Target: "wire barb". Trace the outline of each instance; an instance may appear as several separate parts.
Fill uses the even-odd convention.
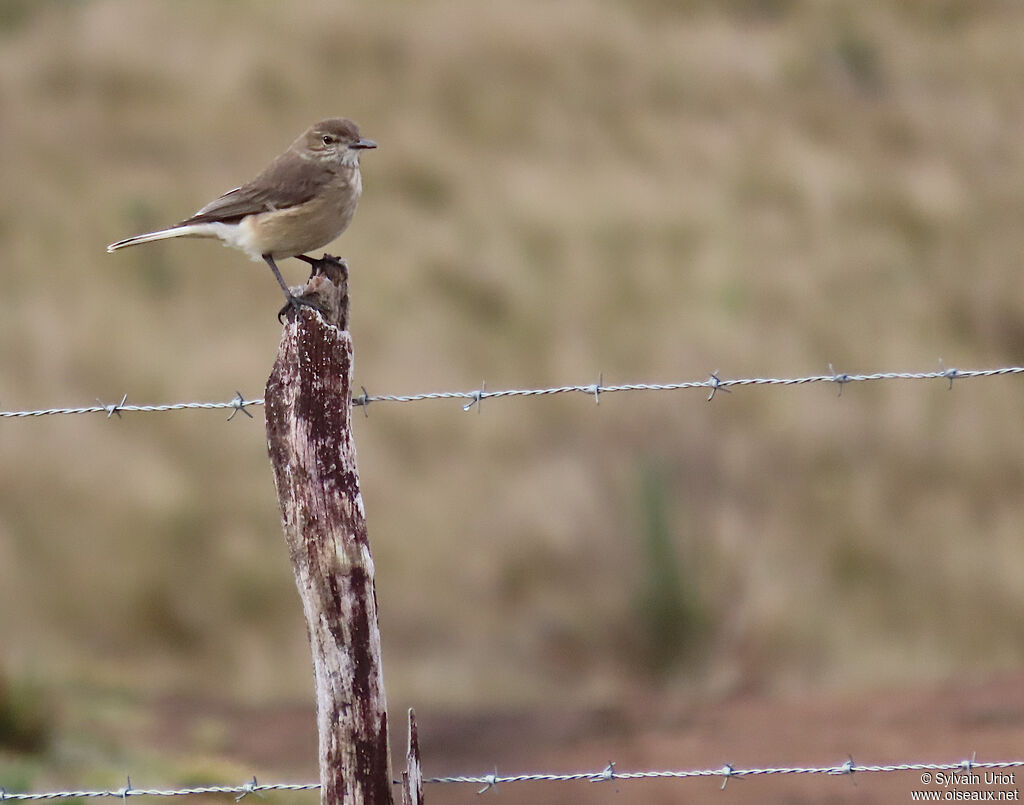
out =
[[[954,380],[961,376],[961,373],[955,368],[946,368],[943,359],[940,357],[938,361],[938,368],[939,366],[938,376],[948,380],[948,385],[947,390],[952,390]]]
[[[727,388],[718,376],[718,370],[711,373],[709,378],[705,383],[705,385],[710,387],[711,391],[707,398],[708,403],[712,401],[718,391],[722,391],[726,393],[731,393],[731,389]]]
[[[718,772],[724,778],[720,787],[720,790],[724,791],[725,790],[730,779],[736,778],[737,779],[742,779],[742,773],[736,772],[732,765],[727,762]]]
[[[241,392],[236,390],[236,397],[232,400],[233,410],[226,421],[230,421],[240,412],[244,414],[252,420],[254,418],[252,413],[245,409],[250,403],[245,400]]]
[[[615,761],[610,761],[603,771],[593,777],[589,782],[603,782],[615,780]]]
[[[120,403],[107,405],[98,400],[103,408],[103,409],[107,411],[107,419],[116,414],[119,419],[122,417],[120,411],[124,409],[127,398],[127,394],[124,394],[120,402]]]
[[[365,386],[361,386],[362,394],[352,399],[352,405],[358,407],[363,407],[364,417],[367,418],[369,414],[368,409],[372,399]]]
[[[463,406],[463,411],[468,411],[476,405],[478,414],[482,408],[482,401],[486,394],[486,382],[482,381],[480,390],[470,393],[471,401]]]
[[[852,784],[856,785],[856,781],[853,776],[855,771],[857,771],[856,765],[851,755],[849,756],[847,761],[842,764],[842,766],[836,768],[829,772],[829,774],[836,775],[849,775],[851,780]]]
[[[262,795],[258,792],[258,784],[256,776],[254,775],[251,780],[245,783],[241,787],[243,790],[235,797],[235,801],[239,802],[250,793],[254,793],[262,799]]]
[[[493,772],[483,777],[484,787],[477,791],[478,796],[479,795],[483,794],[492,789],[497,789],[499,779],[496,768]]]
[[[848,374],[838,374],[834,369],[832,363],[829,363],[828,367],[832,377],[831,378],[832,382],[838,384],[838,392],[837,397],[842,397],[843,386],[852,380]]]

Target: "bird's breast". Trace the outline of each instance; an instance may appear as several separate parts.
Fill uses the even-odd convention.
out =
[[[320,249],[338,237],[348,226],[355,212],[362,191],[361,176],[357,168],[340,172],[307,202],[291,207],[250,216],[247,221],[253,234],[253,246],[263,254],[270,254],[276,258],[290,257]]]

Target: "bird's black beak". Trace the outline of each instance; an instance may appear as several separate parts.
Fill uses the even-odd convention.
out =
[[[362,138],[350,145],[350,148],[355,149],[373,149],[377,148],[377,143],[374,141],[366,138]]]

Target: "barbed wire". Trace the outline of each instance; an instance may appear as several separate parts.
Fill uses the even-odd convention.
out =
[[[186,402],[150,405],[127,404],[127,394],[123,395],[121,401],[117,403],[107,404],[100,402],[96,405],[79,407],[57,407],[45,409],[14,411],[0,411],[0,418],[12,418],[35,417],[54,415],[71,415],[97,413],[105,413],[109,418],[115,415],[120,416],[122,412],[141,413],[152,413],[196,409],[209,410],[234,409],[229,421],[240,411],[251,419],[252,415],[246,408],[250,406],[261,406],[265,401],[261,398],[246,400],[241,392],[237,392],[234,399],[223,402]]]
[[[478,390],[431,392],[402,395],[387,394],[372,395],[362,386],[362,394],[352,398],[352,405],[366,410],[370,404],[378,402],[407,403],[431,400],[466,400],[462,410],[479,409],[484,399],[515,397],[534,397],[570,393],[584,393],[599,403],[601,394],[626,392],[677,391],[691,389],[710,390],[706,400],[711,401],[718,392],[731,392],[732,388],[746,386],[799,386],[820,383],[837,384],[840,397],[846,384],[885,381],[944,380],[952,390],[954,381],[1024,374],[1024,366],[1012,366],[982,370],[947,368],[923,372],[882,372],[866,374],[836,373],[830,365],[830,373],[795,377],[720,378],[718,371],[712,372],[707,379],[667,383],[637,383],[604,385],[601,375],[596,383],[539,388],[487,390],[484,383]],[[118,403],[101,403],[80,407],[56,407],[32,410],[1,410],[0,418],[27,418],[54,415],[69,415],[103,413],[109,418],[124,413],[153,413],[196,409],[209,410],[231,410],[230,421],[240,412],[252,418],[247,407],[264,405],[264,398],[247,399],[237,390],[236,397],[224,402],[185,402],[151,405],[128,404],[126,393]]]
[[[781,775],[805,775],[850,776],[857,774],[920,772],[931,774],[938,772],[966,775],[982,770],[1000,770],[1024,768],[1024,760],[978,761],[974,755],[968,759],[947,763],[913,762],[885,764],[858,764],[851,758],[838,765],[828,766],[766,767],[738,768],[729,763],[717,768],[616,772],[614,761],[609,763],[600,771],[564,773],[529,773],[503,776],[496,772],[474,776],[449,776],[425,778],[423,782],[431,784],[470,784],[483,786],[477,793],[482,794],[500,785],[527,782],[625,782],[647,779],[677,779],[722,778],[721,790],[730,780]],[[242,785],[216,785],[174,789],[151,789],[134,787],[129,776],[126,786],[116,789],[17,793],[0,789],[0,802],[96,798],[161,797],[230,794],[238,801],[249,794],[273,791],[311,791],[320,789],[320,783],[259,783],[255,777]],[[974,784],[970,779],[958,781],[951,778],[946,783]],[[938,780],[932,780],[937,786],[943,783]]]

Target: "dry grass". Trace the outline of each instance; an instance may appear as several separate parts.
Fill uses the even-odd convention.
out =
[[[348,114],[382,147],[364,159],[365,197],[353,226],[336,247],[352,264],[357,381],[376,393],[589,382],[602,370],[606,382],[820,372],[831,362],[844,371],[1011,364],[1024,360],[1024,139],[1024,6],[1002,2],[581,2],[370,4],[93,1],[8,3],[0,17],[0,227],[6,291],[0,299],[0,400],[5,408],[89,403],[97,397],[149,402],[259,394],[276,348],[278,291],[265,269],[207,243],[173,243],[107,256],[105,243],[179,218],[250,175],[315,118]],[[560,700],[600,703],[652,682],[672,691],[883,685],[1021,664],[1022,437],[1018,380],[966,383],[947,394],[939,384],[780,391],[741,390],[704,405],[698,395],[494,402],[478,417],[449,404],[378,408],[355,425],[378,576],[391,698],[466,707]],[[260,417],[225,424],[217,413],[2,422],[0,426],[0,630],[9,672],[141,692],[194,691],[253,700],[303,698],[309,687],[305,638],[280,533]],[[641,479],[655,477],[673,557],[693,624],[684,661],[652,676],[649,652],[660,636],[645,608],[665,582],[652,576]]]

